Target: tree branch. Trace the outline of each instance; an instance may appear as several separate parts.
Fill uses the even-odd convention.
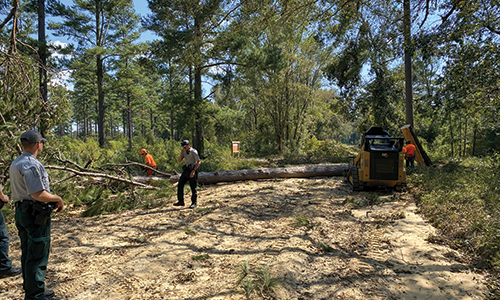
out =
[[[106,174],[89,172],[82,172],[66,167],[55,166],[51,166],[49,165],[50,166],[45,166],[45,169],[61,170],[64,171],[71,172],[76,175],[90,177],[96,177],[119,181],[122,182],[130,184],[128,185],[136,186],[143,189],[150,190],[159,190],[159,188],[147,185],[131,180],[118,177]]]
[[[92,163],[93,158],[90,158],[85,167],[82,167],[76,163],[72,161],[68,160],[62,159],[60,151],[58,149],[59,156],[54,156],[55,159],[64,164],[70,164],[76,167],[78,170],[86,172],[95,172],[92,170],[86,168],[90,165],[91,161]]]
[[[457,8],[458,4],[457,2],[459,1],[456,1],[453,5],[453,6],[449,12],[443,17],[441,17],[442,21],[442,24],[446,22],[448,18],[452,15]]]
[[[17,10],[17,6],[14,6],[11,10],[9,14],[4,21],[0,25],[0,30],[2,30],[5,25],[13,18]]]
[[[423,20],[420,25],[420,28],[422,28],[422,27],[426,21],[428,17],[430,8],[430,1],[432,0],[426,0],[425,14]]]
[[[249,66],[244,64],[233,62],[217,62],[219,63],[215,63],[208,65],[203,66],[200,68],[204,69],[216,66],[225,65],[235,65],[240,66],[247,67]]]
[[[498,35],[500,35],[500,31],[495,29],[492,25],[489,24],[485,26],[489,31]]]
[[[165,173],[157,170],[146,165],[140,163],[134,162],[127,162],[129,163],[121,164],[115,164],[107,163],[106,166],[130,166],[134,165],[142,167],[146,169],[152,170],[152,171],[164,176],[168,178],[172,176],[171,174]]]

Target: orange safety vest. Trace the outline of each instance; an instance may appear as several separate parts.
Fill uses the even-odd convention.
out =
[[[416,149],[416,148],[413,144],[409,144],[405,147],[403,147],[403,151],[405,152],[407,157],[413,157],[415,153]]]
[[[156,166],[156,164],[151,154],[150,155],[149,153],[145,155],[146,165],[152,167]]]

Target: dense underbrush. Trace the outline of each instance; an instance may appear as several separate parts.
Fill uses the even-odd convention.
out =
[[[500,155],[497,154],[487,158],[470,158],[462,160],[454,160],[429,168],[419,168],[409,176],[410,187],[416,193],[419,209],[438,230],[439,235],[428,237],[431,242],[446,244],[461,251],[464,255],[463,259],[474,267],[483,269],[490,274],[489,288],[494,298],[500,296]]]

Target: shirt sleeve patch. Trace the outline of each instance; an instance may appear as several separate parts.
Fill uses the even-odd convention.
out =
[[[31,166],[33,167],[30,167],[30,169],[33,173],[33,176],[36,178],[40,178],[40,174],[38,170],[35,166]]]

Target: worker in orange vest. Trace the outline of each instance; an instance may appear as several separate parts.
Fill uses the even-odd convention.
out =
[[[410,141],[406,141],[406,147],[403,147],[403,151],[405,154],[406,164],[406,168],[410,168],[409,167],[413,168],[416,166],[414,165],[415,159],[415,154],[416,148]]]
[[[145,157],[146,165],[157,170],[158,170],[158,167],[153,158],[151,154],[147,153],[146,149],[141,149],[140,154],[144,156]],[[147,171],[147,176],[152,176],[153,171],[149,169]]]

